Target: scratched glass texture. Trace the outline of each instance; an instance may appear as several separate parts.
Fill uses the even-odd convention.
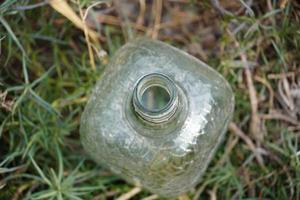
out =
[[[152,192],[167,197],[176,196],[189,190],[199,182],[218,146],[223,139],[234,110],[234,95],[228,83],[220,74],[204,63],[182,51],[162,42],[142,38],[131,41],[118,50],[96,85],[82,115],[80,131],[82,143],[86,151],[96,162],[108,168],[113,172],[133,184],[143,187]],[[179,98],[175,117],[171,117],[166,123],[148,124],[138,116],[132,104],[133,92],[138,81],[145,75],[154,73],[162,74],[168,77],[176,86]]]

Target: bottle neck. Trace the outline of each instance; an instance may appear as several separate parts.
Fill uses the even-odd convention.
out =
[[[132,102],[135,113],[144,121],[153,124],[161,124],[169,122],[175,114],[179,104],[178,89],[175,83],[167,76],[163,74],[159,73],[152,73],[144,76],[139,79],[135,87],[133,94]]]

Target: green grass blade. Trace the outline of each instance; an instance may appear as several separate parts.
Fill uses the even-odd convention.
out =
[[[42,170],[37,164],[31,155],[29,155],[29,157],[35,168],[38,172],[40,176],[43,180],[44,182],[50,186],[52,186],[52,184],[50,180],[46,177]]]

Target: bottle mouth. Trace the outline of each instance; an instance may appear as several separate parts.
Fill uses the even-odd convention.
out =
[[[137,82],[134,90],[133,97],[132,101],[134,109],[138,116],[147,121],[153,123],[163,123],[169,121],[175,113],[177,109],[178,105],[178,91],[175,83],[167,76],[163,74],[159,73],[152,73],[142,76]]]

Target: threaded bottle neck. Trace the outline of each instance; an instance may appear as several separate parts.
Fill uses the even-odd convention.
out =
[[[178,94],[178,90],[174,82],[167,76],[163,74],[159,73],[152,73],[144,76],[140,78],[136,84],[133,95],[132,102],[134,110],[139,117],[147,122],[156,124],[165,123],[169,121],[175,113],[178,107],[179,101]]]

